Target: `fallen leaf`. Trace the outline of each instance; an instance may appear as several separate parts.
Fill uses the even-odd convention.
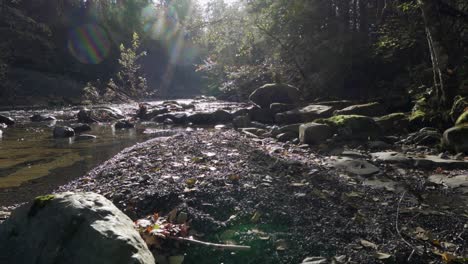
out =
[[[369,248],[376,249],[379,247],[376,244],[366,240],[360,240],[360,244],[364,247]]]
[[[390,258],[391,256],[391,255],[386,253],[380,252],[376,252],[374,255],[374,257],[380,260],[384,260]]]

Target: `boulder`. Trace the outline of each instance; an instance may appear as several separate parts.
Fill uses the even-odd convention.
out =
[[[459,116],[459,117],[456,122],[456,126],[462,125],[464,124],[468,124],[468,110],[464,112]]]
[[[242,116],[238,116],[233,119],[233,124],[234,128],[241,128],[250,127],[251,123],[251,121],[250,116],[246,115]]]
[[[233,115],[230,113],[224,110],[218,110],[212,113],[212,117],[213,123],[227,123],[232,121],[233,119]]]
[[[261,123],[268,124],[272,124],[274,121],[274,116],[273,112],[269,109],[257,108],[252,108],[250,111],[250,117],[252,121],[257,121]]]
[[[319,144],[321,143],[327,139],[333,136],[333,129],[329,126],[325,124],[313,123],[308,123],[306,124],[302,124],[299,128],[299,139],[302,144]]]
[[[375,139],[380,137],[382,133],[381,129],[373,118],[364,116],[356,115],[340,115],[325,119],[316,120],[317,124],[318,123],[326,124],[335,129],[336,132],[341,139]]]
[[[155,260],[144,241],[134,227],[132,220],[123,213],[108,200],[99,194],[89,193],[63,193],[38,197],[34,201],[19,208],[0,226],[0,263],[28,264],[30,263],[43,264],[55,263],[60,264],[125,264],[131,263],[138,264],[154,264]]]
[[[89,131],[91,131],[91,126],[90,126],[87,124],[82,124],[80,125],[74,126],[73,129],[75,132],[76,133],[81,133]]]
[[[128,129],[136,127],[134,126],[136,125],[127,120],[121,120],[114,124],[115,129]]]
[[[409,120],[407,115],[403,113],[393,113],[391,114],[376,118],[375,120],[385,134],[400,134],[404,133],[408,131],[409,124]]]
[[[55,127],[53,131],[53,136],[56,138],[67,138],[75,136],[75,131],[70,127],[64,126],[62,127]]]
[[[443,134],[443,138],[442,142],[444,147],[450,150],[453,150],[457,152],[461,152],[468,153],[468,124],[464,124],[466,125],[457,126],[447,129]]]
[[[293,109],[297,107],[296,106],[292,104],[276,103],[272,103],[270,106],[270,110],[275,114],[288,111]]]
[[[196,113],[189,115],[187,118],[188,122],[189,122],[196,125],[206,125],[211,124],[213,123],[212,114],[210,113]]]
[[[0,115],[0,123],[6,124],[6,125],[10,126],[15,124],[15,122],[11,117],[3,116],[5,115]]]
[[[280,124],[289,124],[309,122],[316,120],[314,119],[330,117],[333,112],[333,106],[319,105],[314,104],[303,107],[299,108],[285,112],[276,114],[275,117],[275,121]]]
[[[290,85],[282,84],[267,84],[257,89],[249,96],[249,100],[250,100],[254,103],[262,108],[268,109],[272,103],[296,104],[300,102],[300,91],[295,87]]]
[[[41,114],[36,114],[30,117],[31,122],[41,122],[52,121],[56,120],[56,118],[52,116]]]
[[[111,107],[95,107],[91,109],[83,109],[78,112],[77,117],[78,118],[78,122],[83,123],[106,122],[111,122],[120,119],[124,118],[124,117],[121,111],[115,108]]]
[[[355,115],[368,116],[372,117],[384,115],[385,113],[385,107],[381,104],[377,102],[372,102],[374,103],[370,103],[357,105],[350,106],[340,110],[335,111],[334,115]]]
[[[171,121],[175,124],[182,124],[186,123],[187,119],[187,114],[183,113],[165,113],[167,114],[162,114],[155,117],[152,120],[159,123],[163,123],[168,119],[173,120]]]

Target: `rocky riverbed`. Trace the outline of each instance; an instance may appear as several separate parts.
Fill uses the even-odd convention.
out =
[[[449,188],[432,180],[435,175],[443,175],[448,178],[452,175],[467,174],[462,170],[442,171],[405,169],[379,162],[350,151],[342,153],[340,157],[350,157],[362,163],[358,166],[334,168],[332,160],[339,160],[338,156],[323,155],[317,150],[267,139],[254,139],[233,130],[211,130],[199,129],[148,141],[125,150],[80,179],[60,188],[59,191],[91,191],[103,194],[134,220],[156,212],[166,214],[174,209],[187,214],[193,228],[203,239],[250,245],[254,248],[251,252],[233,254],[189,248],[180,248],[181,253],[187,253],[186,263],[196,263],[201,258],[204,263],[241,263],[299,263],[307,257],[320,256],[329,261],[334,258],[344,262],[359,263],[371,263],[388,260],[398,263],[435,263],[443,261],[440,254],[448,252],[459,255],[466,255],[468,200],[459,192],[466,189]],[[365,159],[375,164],[376,171],[371,175],[361,173],[367,164]]]
[[[468,166],[464,125],[447,130],[422,126],[406,113],[388,113],[384,105],[377,102],[353,105],[347,101],[321,102],[299,105],[294,98],[278,102],[271,102],[276,96],[263,96],[256,94],[263,109],[250,104],[233,104],[206,98],[189,102],[171,101],[134,105],[122,114],[109,107],[78,109],[71,115],[74,123],[109,124],[120,131],[142,130],[151,139],[126,149],[81,177],[55,189],[55,191],[89,191],[102,194],[134,220],[156,213],[165,215],[176,212],[189,222],[194,236],[206,241],[249,245],[253,250],[235,253],[215,251],[196,247],[179,246],[156,250],[159,255],[185,255],[185,263],[343,263],[438,263],[463,260],[468,254]],[[78,139],[81,132],[73,128],[69,130],[61,125],[62,129],[53,133],[56,138]],[[11,207],[1,209],[6,217]],[[282,96],[295,96],[288,92]],[[260,92],[273,86],[265,86]]]

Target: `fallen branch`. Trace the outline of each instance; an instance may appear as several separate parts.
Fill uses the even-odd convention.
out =
[[[405,242],[409,247],[413,249],[407,260],[409,262],[411,259],[414,253],[416,252],[419,254],[424,254],[419,249],[406,240],[400,232],[399,223],[400,206],[406,194],[406,191],[404,191],[400,198],[398,203],[396,216],[395,225],[396,230],[398,235],[399,235],[403,242]]]
[[[173,237],[168,237],[171,239],[182,242],[199,245],[210,247],[220,250],[242,251],[243,251],[252,249],[251,248],[250,246],[235,245],[221,244],[212,243],[196,240],[191,238]]]

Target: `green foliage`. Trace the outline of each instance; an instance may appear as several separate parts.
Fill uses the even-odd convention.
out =
[[[138,51],[141,45],[140,39],[138,34],[134,32],[131,47],[127,48],[122,43],[120,46],[120,59],[118,60],[120,68],[117,74],[117,78],[118,82],[117,84],[118,90],[123,92],[125,94],[135,98],[144,96],[147,92],[148,88],[146,83],[146,79],[142,76],[140,70],[141,66],[138,61],[141,58],[147,54],[145,51],[141,52]],[[113,85],[108,85],[112,88],[114,88]]]

